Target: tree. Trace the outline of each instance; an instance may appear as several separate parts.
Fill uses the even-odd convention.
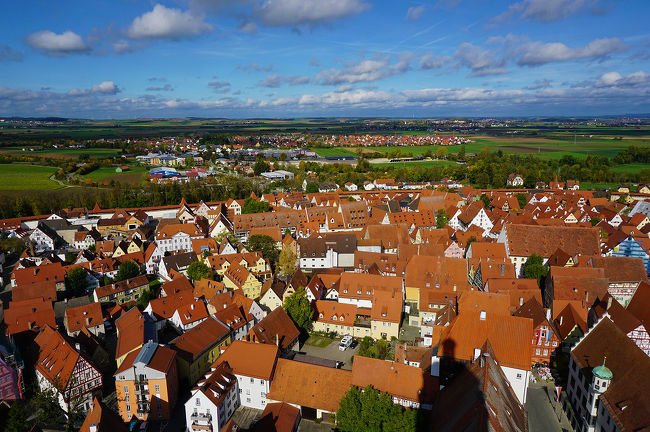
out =
[[[398,405],[393,403],[390,395],[381,392],[368,385],[363,391],[353,385],[340,402],[336,416],[337,420],[337,430],[344,432],[365,432],[386,431],[395,432],[400,431],[415,432],[417,424],[417,411],[412,409],[405,409]]]
[[[150,287],[146,287],[142,292],[140,296],[137,301],[137,305],[140,310],[144,310],[148,305],[151,300],[155,298],[155,295],[153,291]]]
[[[132,260],[127,260],[119,265],[118,270],[116,277],[116,281],[121,281],[135,277],[140,274],[140,266]]]
[[[28,415],[24,403],[21,401],[16,401],[12,406],[8,413],[7,422],[5,426],[7,432],[28,432],[30,429],[30,425],[26,423]]]
[[[447,224],[449,222],[450,216],[445,210],[441,209],[437,211],[436,216],[436,227],[439,229],[444,228]]]
[[[446,147],[440,146],[436,148],[436,157],[439,159],[443,159],[447,157],[448,153],[448,151]]]
[[[206,264],[200,261],[193,261],[188,267],[187,272],[187,276],[194,281],[197,281],[204,278],[207,279],[211,279],[214,275],[214,273],[210,267]]]
[[[251,252],[257,251],[261,252],[263,257],[270,261],[271,263],[275,263],[278,259],[279,253],[278,249],[276,247],[276,243],[270,236],[257,234],[255,235],[249,236],[245,244],[246,249]]]
[[[537,280],[539,286],[541,287],[542,281],[548,273],[548,268],[543,265],[543,259],[540,255],[532,254],[526,261],[522,267],[522,273],[525,278],[533,279]]]
[[[486,194],[482,194],[480,197],[481,202],[482,201],[484,208],[488,209],[490,205],[490,199]]]
[[[312,319],[314,312],[306,295],[306,291],[304,287],[300,287],[297,291],[290,295],[284,302],[283,307],[299,329],[304,332],[310,330],[312,323]]]
[[[359,353],[360,356],[380,359],[384,360],[390,357],[390,348],[387,340],[380,339],[375,341],[375,340],[368,336],[365,336],[361,341],[359,345],[360,346]]]
[[[262,159],[257,159],[253,167],[253,170],[256,176],[259,176],[261,173],[266,172],[269,170],[269,166],[267,162],[266,162]]]
[[[523,209],[526,205],[528,202],[528,197],[526,194],[522,193],[519,193],[515,195],[518,201],[519,207],[521,209]]]
[[[283,245],[281,252],[280,251],[278,262],[279,272],[283,277],[287,278],[293,275],[296,270],[297,266],[297,256],[291,249],[288,245]]]
[[[317,193],[319,192],[319,188],[318,183],[314,182],[308,182],[306,186],[305,191],[307,193]]]
[[[465,254],[467,254],[467,252],[471,244],[472,243],[477,241],[476,237],[475,236],[471,236],[468,240],[466,245],[465,248]]]
[[[87,272],[84,268],[80,267],[75,267],[68,272],[66,276],[67,282],[67,290],[69,294],[73,297],[83,296],[87,294],[88,285],[87,276]]]
[[[185,159],[185,166],[188,167],[193,167],[195,163],[195,161],[193,157],[191,156],[187,156]]]
[[[592,217],[590,220],[590,222],[592,226],[595,226],[602,220],[598,217]]]
[[[271,207],[268,203],[263,201],[259,201],[249,196],[244,202],[242,209],[242,213],[245,214],[259,213],[266,212],[270,211]]]

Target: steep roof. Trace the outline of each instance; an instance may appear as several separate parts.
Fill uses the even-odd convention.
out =
[[[420,368],[390,361],[359,356],[354,357],[352,372],[352,384],[362,389],[369,385],[380,391],[395,397],[425,404],[432,404],[438,389],[438,382],[430,373]]]
[[[479,312],[467,312],[459,314],[450,326],[446,328],[440,343],[439,355],[463,360],[472,360],[474,356],[474,350],[483,346],[489,338],[501,365],[519,369],[529,369],[531,362],[531,347],[530,340],[533,328],[531,319],[490,314],[486,314],[485,319],[481,321]]]
[[[228,328],[213,318],[207,318],[207,319],[171,341],[170,346],[178,352],[180,356],[191,362],[198,358],[202,353],[228,336],[229,332]]]
[[[600,255],[600,241],[598,229],[577,227],[551,226],[509,224],[505,227],[507,235],[507,249],[510,256],[529,256],[535,254],[548,258],[559,248],[571,256],[580,255]]]
[[[91,409],[86,416],[84,421],[79,430],[79,432],[91,432],[91,426],[95,427],[94,432],[127,432],[127,427],[120,416],[102,403],[97,397],[95,397]]]
[[[278,307],[271,312],[252,328],[249,333],[252,337],[252,340],[259,343],[277,345],[281,350],[286,349],[296,341],[300,334],[294,323],[286,312],[282,307]]]
[[[466,291],[460,294],[458,301],[458,313],[473,312],[479,312],[483,310],[489,314],[506,315],[510,315],[510,299],[508,295],[504,294],[498,294],[489,292],[477,291]]]
[[[650,330],[650,283],[643,283],[639,284],[632,298],[627,306],[627,310],[640,320],[643,323],[647,330]]]
[[[244,341],[236,340],[220,355],[219,361],[227,361],[232,368],[235,374],[267,380],[269,380],[273,377],[273,373],[278,355],[278,347],[274,345],[260,344]]]
[[[38,348],[38,358],[35,364],[35,368],[51,383],[60,390],[66,389],[75,367],[81,355],[64,339],[62,335],[49,326],[45,326],[34,341]]]
[[[280,358],[277,362],[277,366],[268,397],[270,399],[303,406],[334,412],[338,410],[340,400],[350,388],[352,379],[352,372],[345,370],[332,368]]]
[[[103,315],[100,303],[95,302],[87,305],[69,308],[65,312],[66,326],[68,332],[74,332],[79,331],[83,328],[88,328],[97,326],[103,324]]]

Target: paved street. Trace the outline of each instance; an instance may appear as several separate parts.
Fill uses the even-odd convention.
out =
[[[331,424],[325,423],[317,423],[310,420],[302,419],[298,428],[298,432],[330,432],[334,430]]]
[[[563,428],[558,420],[558,418],[553,408],[553,403],[549,398],[549,393],[544,385],[540,384],[531,384],[528,391],[527,400],[525,406],[528,412],[529,428],[531,432],[558,432],[571,430],[567,423]],[[552,391],[552,387],[549,387],[549,391]],[[562,410],[559,406],[557,410]]]
[[[351,356],[358,354],[359,347],[358,343],[354,349],[349,348],[344,351],[339,351],[339,345],[340,339],[336,339],[327,346],[323,348],[307,345],[306,344],[302,346],[300,351],[309,355],[326,359],[345,362],[342,369],[352,370]]]

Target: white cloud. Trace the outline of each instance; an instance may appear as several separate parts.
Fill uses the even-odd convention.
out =
[[[533,21],[546,22],[558,21],[581,12],[587,12],[596,13],[600,12],[599,4],[599,0],[523,0],[510,5],[508,9],[493,19],[495,23],[508,20],[516,16],[522,19],[528,19]]]
[[[160,4],[155,4],[153,10],[135,18],[127,30],[127,35],[133,39],[179,39],[197,36],[206,33],[213,32],[213,26],[205,22],[202,16],[194,14],[188,11],[184,12],[179,9],[168,8]]]
[[[90,48],[79,35],[69,30],[59,34],[46,30],[30,34],[26,39],[26,43],[33,48],[43,52],[48,55],[59,56],[76,53],[81,53],[88,52]]]
[[[220,93],[227,93],[230,91],[231,87],[231,83],[226,81],[215,81],[207,83],[209,84],[207,85],[212,88],[215,92]]]
[[[116,84],[112,81],[105,81],[94,85],[89,89],[72,89],[66,94],[73,96],[78,96],[94,94],[111,95],[117,94],[120,90]]]
[[[632,87],[648,83],[650,82],[650,75],[649,75],[642,71],[638,71],[625,76],[621,75],[619,72],[613,71],[601,75],[595,82],[595,87],[612,87],[616,86],[621,87]]]
[[[461,65],[467,67],[471,70],[470,76],[476,77],[503,74],[508,72],[504,67],[506,61],[502,58],[498,58],[497,54],[493,51],[484,49],[470,43],[465,42],[460,45],[454,55]]]
[[[431,53],[427,53],[421,58],[420,63],[420,69],[426,70],[437,69],[441,68],[448,63],[452,58],[447,56],[440,57],[436,57]]]
[[[408,52],[403,52],[395,63],[391,63],[391,59],[387,56],[374,59],[364,59],[358,62],[346,64],[342,69],[332,69],[324,70],[317,74],[314,80],[316,83],[324,85],[332,85],[351,84],[361,82],[369,82],[404,73],[410,69],[410,65],[413,55]]]
[[[536,66],[554,62],[561,62],[582,59],[602,59],[613,53],[624,51],[626,48],[621,39],[615,38],[605,38],[594,40],[582,47],[571,48],[560,42],[545,43],[539,42],[531,42],[523,46],[521,56],[518,61],[518,65],[529,66]]]
[[[264,25],[271,26],[289,26],[316,25],[333,21],[349,16],[358,14],[363,12],[370,8],[369,4],[362,0],[264,0],[261,6],[254,11],[254,15],[258,17]]]
[[[275,74],[265,77],[260,83],[261,86],[271,88],[276,88],[282,85],[286,84],[294,86],[307,84],[311,81],[310,77],[302,75],[291,75],[287,76],[283,75]]]
[[[424,5],[421,5],[417,6],[409,7],[407,11],[406,18],[409,20],[413,20],[413,21],[417,20],[422,16],[425,11],[425,7]]]

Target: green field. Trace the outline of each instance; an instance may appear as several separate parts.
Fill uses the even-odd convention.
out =
[[[38,190],[52,190],[62,188],[59,184],[49,179],[51,175],[57,172],[58,168],[54,167],[50,167],[18,164],[4,164],[0,166],[0,190],[5,191]]]
[[[330,338],[322,336],[315,334],[313,334],[309,336],[309,338],[305,341],[305,345],[313,346],[322,348],[327,346],[333,341]]]
[[[589,155],[611,156],[632,145],[648,148],[650,152],[650,140],[647,136],[621,139],[614,139],[610,137],[596,136],[589,138],[579,138],[573,139],[573,135],[562,135],[554,134],[550,137],[502,137],[470,136],[474,141],[465,145],[465,153],[477,153],[486,148],[492,151],[501,151],[506,154],[530,154],[549,159],[559,159],[567,155],[579,158],[585,158]],[[435,145],[426,145],[422,146],[386,146],[319,148],[311,148],[321,156],[343,156],[356,155],[359,151],[363,153],[376,153],[387,154],[396,150],[416,156],[420,156],[429,151],[435,154],[439,146]],[[444,146],[451,155],[457,153],[462,150],[462,145]],[[639,171],[644,168],[638,168]]]
[[[65,159],[73,159],[78,157],[83,154],[87,154],[92,158],[101,159],[114,157],[119,153],[120,149],[102,148],[72,149],[47,149],[31,151],[23,151],[22,148],[10,147],[0,148],[0,154],[34,156],[39,156],[44,158]]]
[[[429,167],[436,166],[440,166],[440,167],[457,165],[455,161],[441,160],[423,160],[421,161],[405,162],[371,163],[373,167],[388,168],[397,168],[413,166],[424,166]]]
[[[612,168],[612,171],[619,172],[634,173],[638,173],[644,170],[650,170],[650,164],[638,163],[633,163],[631,164],[618,165]]]
[[[123,183],[139,184],[144,180],[145,176],[149,171],[148,167],[134,166],[130,166],[127,171],[121,173],[115,172],[116,166],[111,166],[107,167],[101,167],[81,177],[89,179],[95,182],[101,183],[113,180]]]

